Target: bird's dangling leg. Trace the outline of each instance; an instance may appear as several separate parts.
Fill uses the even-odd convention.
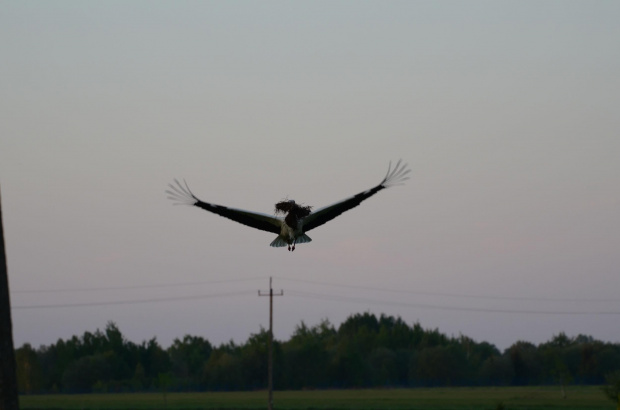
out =
[[[291,251],[291,247],[289,243],[288,247],[288,251]]]
[[[296,239],[293,243],[292,248],[291,250],[294,251],[295,249]]]

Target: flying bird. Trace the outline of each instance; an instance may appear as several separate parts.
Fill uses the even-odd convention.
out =
[[[306,243],[313,240],[305,233],[326,223],[343,213],[357,206],[363,201],[385,188],[402,184],[409,179],[408,175],[411,170],[399,160],[392,170],[391,161],[386,176],[379,184],[372,188],[328,206],[312,211],[312,207],[298,204],[293,200],[286,200],[276,203],[274,215],[259,213],[208,203],[197,198],[190,189],[186,182],[182,183],[175,179],[173,184],[168,185],[170,189],[166,191],[169,199],[175,201],[175,205],[181,204],[195,206],[248,226],[261,230],[274,233],[278,235],[271,243],[271,247],[284,247],[288,245],[288,251],[294,251],[296,244]]]

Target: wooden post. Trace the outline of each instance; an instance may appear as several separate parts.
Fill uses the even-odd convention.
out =
[[[0,199],[0,410],[18,410],[19,408],[15,358],[13,342],[10,299],[4,238],[3,233],[1,201]]]
[[[268,294],[262,294],[260,291],[258,292],[259,296],[269,296],[269,323],[268,346],[268,410],[273,410],[273,342],[273,297],[274,295],[272,287],[272,279],[270,276],[270,286]],[[283,296],[283,291],[281,290],[279,294],[275,294],[275,296]]]

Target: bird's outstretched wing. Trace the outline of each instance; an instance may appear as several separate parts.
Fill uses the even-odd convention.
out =
[[[370,189],[336,203],[316,210],[305,218],[303,224],[303,231],[306,232],[319,226],[333,219],[343,213],[357,206],[363,201],[385,188],[402,184],[410,178],[407,175],[411,170],[407,168],[407,164],[402,164],[400,159],[392,170],[390,162],[387,174],[380,184]]]
[[[280,234],[282,221],[281,219],[270,215],[242,210],[214,204],[207,203],[200,200],[193,194],[186,183],[182,184],[175,179],[175,184],[169,184],[169,190],[166,190],[169,199],[175,201],[175,204],[181,204],[195,206],[248,226],[265,231]]]

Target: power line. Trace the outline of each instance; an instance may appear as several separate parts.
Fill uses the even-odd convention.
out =
[[[287,278],[278,276],[273,277],[287,281],[341,288],[365,290],[425,296],[435,296],[470,299],[505,300],[528,301],[571,302],[616,302],[620,300],[616,298],[556,298],[512,296],[502,295],[479,295],[439,292],[419,291],[400,289],[395,289],[355,285],[350,285],[319,281]],[[11,290],[11,294],[55,293],[92,292],[100,291],[119,290],[151,289],[164,288],[181,287],[211,284],[218,284],[264,280],[266,277],[251,277],[247,278],[185,282],[161,284],[96,287],[47,289]]]
[[[556,315],[620,315],[620,311],[567,311],[527,309],[523,310],[488,308],[476,308],[463,306],[430,304],[380,300],[361,297],[325,294],[294,290],[289,290],[289,295],[319,300],[391,306],[438,310],[490,313],[525,314]],[[252,290],[187,296],[110,301],[69,303],[36,305],[22,305],[12,306],[12,310],[24,310],[104,306],[127,305],[196,300],[246,295],[253,294]],[[268,294],[261,294],[262,297]]]
[[[186,282],[162,284],[146,285],[113,286],[103,287],[66,288],[55,289],[21,290],[12,290],[11,293],[19,294],[36,293],[61,293],[84,292],[99,291],[118,290],[141,289],[163,288],[180,287],[210,284],[224,283],[245,282],[247,281],[262,280],[266,277],[253,277],[250,278],[204,281]]]
[[[526,310],[501,309],[481,308],[477,308],[458,306],[445,306],[429,304],[413,303],[393,301],[383,301],[357,297],[353,297],[321,294],[301,291],[289,290],[288,294],[299,297],[330,301],[372,304],[379,305],[387,305],[439,310],[476,312],[489,313],[531,314],[550,315],[620,315],[620,311],[594,311],[590,312],[578,311],[557,311],[535,310],[526,309]]]
[[[591,299],[559,298],[529,297],[497,295],[478,295],[451,293],[419,291],[361,286],[362,285],[350,285],[300,279],[294,279],[275,276],[277,278],[282,280],[326,286],[353,289],[388,292],[395,293],[428,296],[436,296],[473,299],[504,300],[527,301],[571,302],[616,302],[620,300],[616,298],[595,298]]]
[[[391,300],[387,301],[354,296],[333,295],[291,290],[291,294],[306,298],[357,303],[411,307],[426,309],[491,313],[530,314],[573,315],[619,315],[619,311],[552,311],[531,309],[527,310],[476,308],[459,306],[401,302]],[[594,301],[598,302],[609,301],[617,302],[617,299],[583,299],[555,298],[539,298],[498,296],[470,295],[447,293],[440,293],[371,287],[358,285],[349,285],[301,279],[278,277],[282,280],[338,288],[363,290],[376,292],[377,291],[402,294],[431,296],[454,297],[476,299],[530,301],[579,302]],[[104,306],[139,304],[204,299],[248,294],[251,291],[239,291],[235,292],[214,294],[156,298],[93,302],[48,304],[42,305],[22,305],[12,306],[16,310]],[[50,293],[137,289],[166,288],[210,284],[244,282],[261,279],[265,277],[250,277],[248,278],[186,282],[154,285],[120,286],[85,288],[34,290],[17,291],[14,293]]]
[[[252,294],[253,292],[249,291],[238,291],[235,292],[199,295],[176,297],[169,297],[131,300],[109,301],[95,302],[73,303],[58,304],[38,305],[30,305],[12,306],[12,310],[40,309],[61,308],[83,307],[102,306],[124,305],[139,304],[177,301],[196,300],[202,299],[226,297]]]

